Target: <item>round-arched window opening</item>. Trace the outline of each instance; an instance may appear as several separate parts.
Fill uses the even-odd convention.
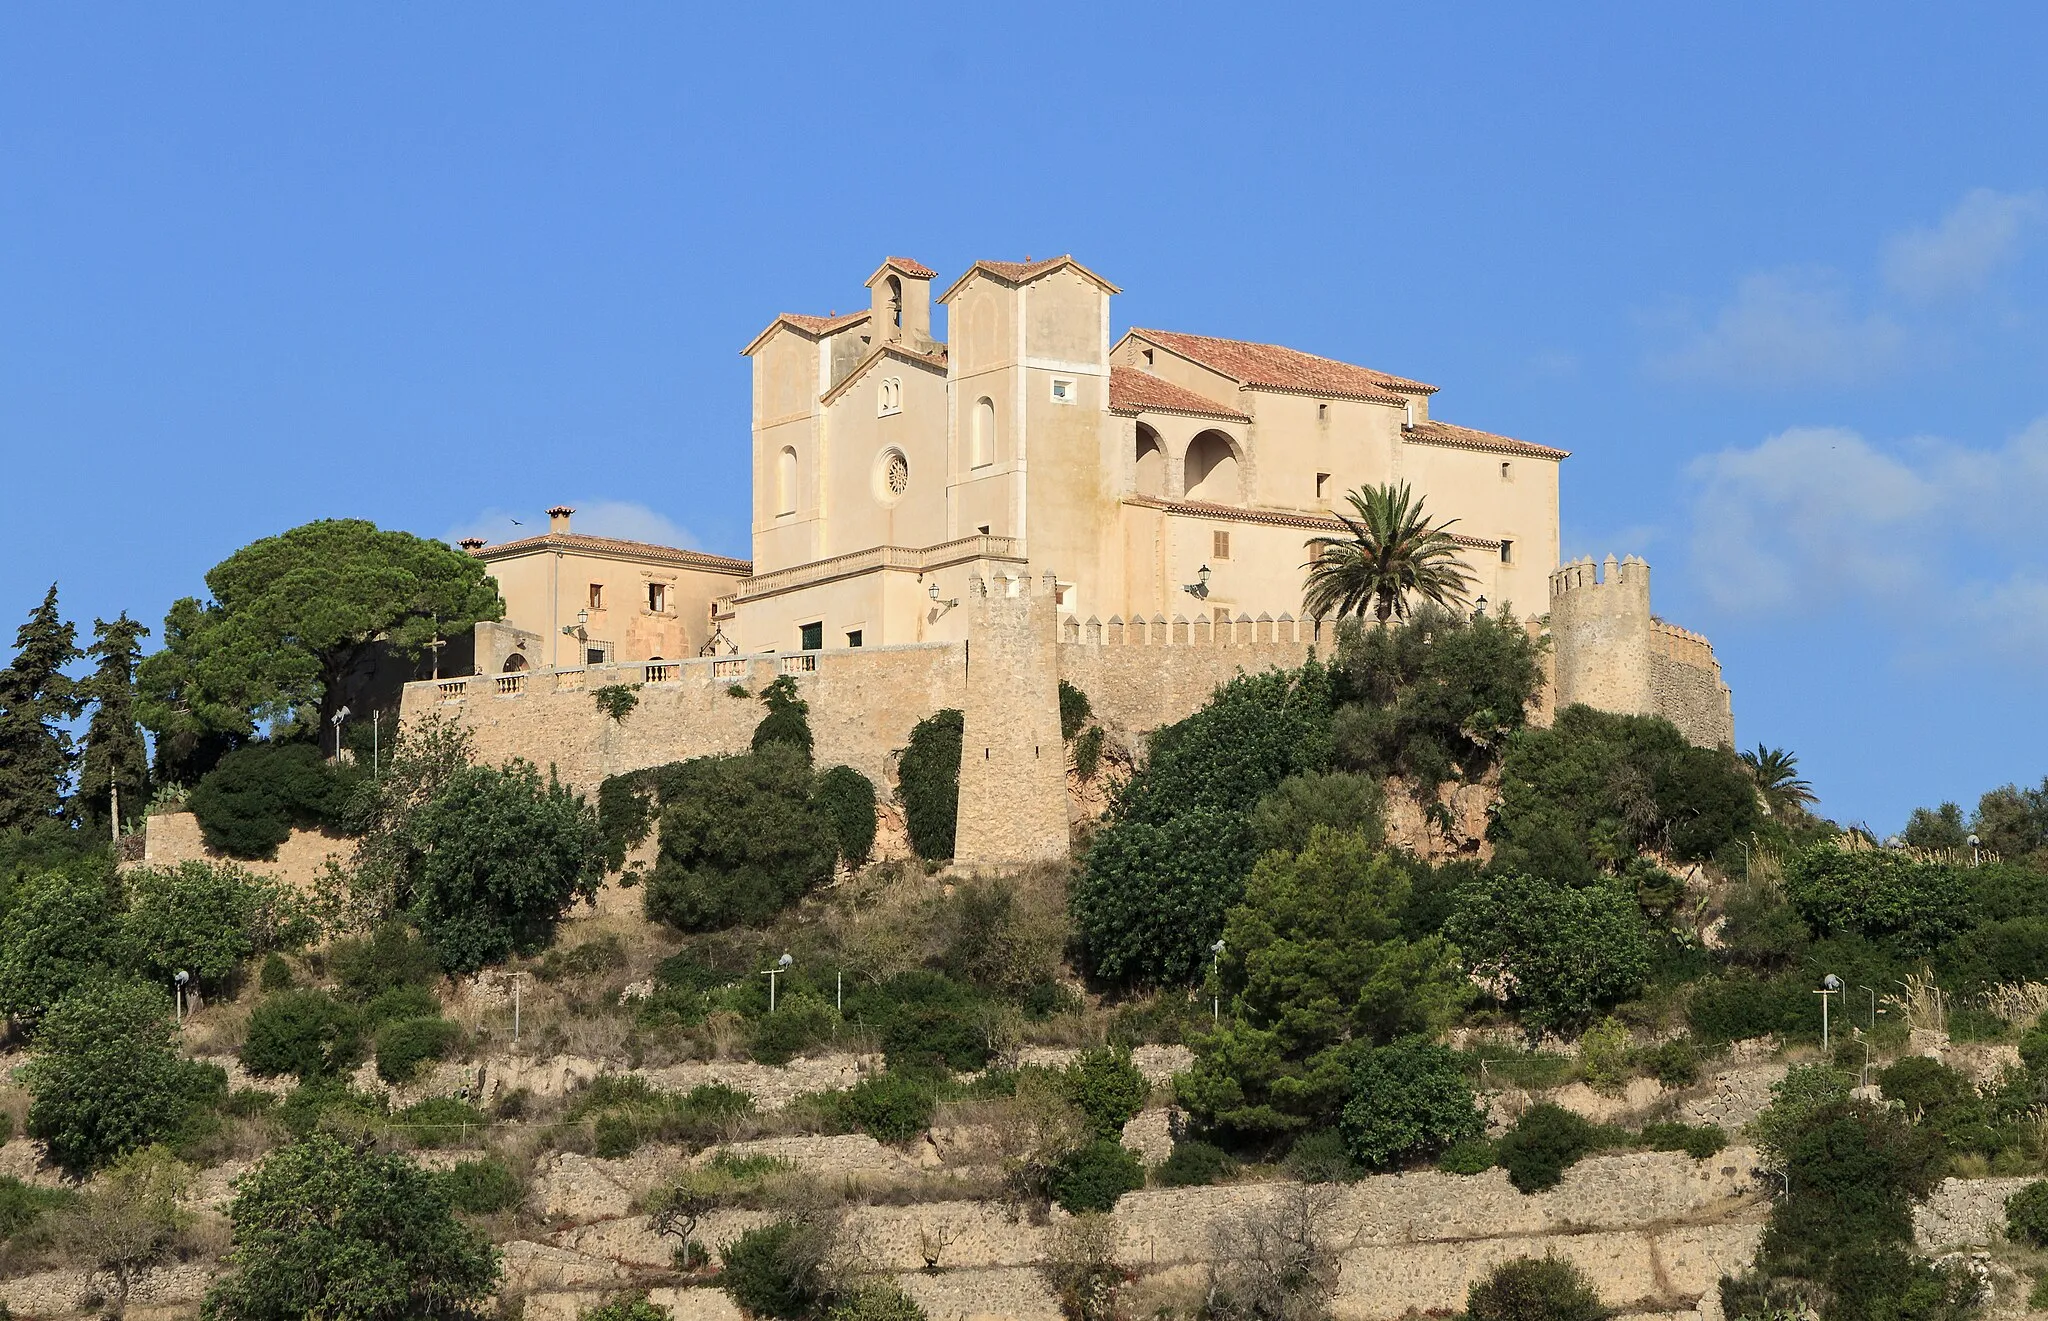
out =
[[[515,673],[527,670],[529,666],[527,658],[522,654],[516,652],[507,657],[503,664],[502,673]]]
[[[877,497],[885,503],[893,503],[905,494],[910,482],[910,470],[906,456],[901,451],[892,448],[882,453],[876,475]]]

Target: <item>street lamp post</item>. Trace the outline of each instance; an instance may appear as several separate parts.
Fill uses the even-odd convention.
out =
[[[180,969],[174,975],[174,998],[177,1023],[182,1027],[182,1019],[185,1003],[185,989],[190,980],[190,972]]]
[[[770,998],[769,1013],[774,1013],[776,1009],[777,995],[777,985],[776,978],[780,975],[787,973],[793,963],[791,954],[783,953],[775,966],[763,971],[763,975],[768,976],[770,983]]]
[[[1837,975],[1830,973],[1824,977],[1822,989],[1813,993],[1820,995],[1822,1002],[1823,1032],[1823,1052],[1827,1052],[1830,1039],[1828,1005],[1828,996],[1842,993],[1844,983]]]
[[[1219,938],[1210,947],[1212,955],[1212,1027],[1220,1026],[1220,978],[1219,974],[1220,956],[1226,947],[1224,940]]]
[[[1967,838],[1967,842],[1972,849],[1973,859],[1973,866],[1979,865],[1980,859],[1980,837],[1972,832]]]
[[[331,716],[331,723],[333,728],[335,741],[335,759],[339,761],[342,744],[342,729],[344,721],[352,714],[351,710],[348,706],[344,705]]]

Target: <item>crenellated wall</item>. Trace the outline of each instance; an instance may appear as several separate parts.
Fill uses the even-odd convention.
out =
[[[1709,641],[1701,635],[1658,619],[1651,611],[1650,565],[1634,555],[1618,561],[1610,555],[1601,567],[1589,558],[1564,565],[1550,576],[1549,628],[1553,643],[1553,705],[1556,710],[1576,703],[1615,713],[1664,716],[1696,745],[1733,746],[1732,699]]]

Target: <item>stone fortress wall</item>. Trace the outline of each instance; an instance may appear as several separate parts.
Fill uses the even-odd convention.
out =
[[[1664,716],[1691,741],[1700,746],[1734,746],[1732,699],[1708,639],[1655,617],[1650,608],[1650,567],[1641,557],[1609,558],[1599,567],[1590,557],[1563,565],[1550,576],[1549,622],[1553,645],[1553,704],[1557,710],[1576,702],[1614,713]]]

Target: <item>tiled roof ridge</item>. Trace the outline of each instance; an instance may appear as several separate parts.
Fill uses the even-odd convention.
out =
[[[913,259],[897,256],[889,256],[884,259],[883,267],[893,267],[914,278],[928,280],[936,278],[936,272]]]
[[[1403,428],[1402,439],[1412,443],[1430,444],[1539,458],[1561,460],[1570,456],[1570,451],[1447,423],[1431,419]]]
[[[584,550],[632,555],[699,567],[746,574],[752,574],[752,561],[652,543],[578,533],[549,532],[513,541],[485,546],[471,553],[482,559],[495,559],[507,554],[539,549]]]
[[[1407,403],[1406,394],[1434,394],[1437,386],[1278,344],[1134,326],[1126,335],[1150,340],[1249,386],[1309,394],[1321,394],[1395,404]]]
[[[1062,266],[1070,266],[1112,294],[1121,292],[1120,288],[1068,254],[1028,262],[1011,262],[982,259],[974,261],[940,296],[939,302],[946,303],[975,272],[985,272],[1009,284],[1016,285],[1025,283]]]
[[[1110,375],[1110,407],[1112,411],[1132,413],[1149,410],[1180,413],[1249,422],[1249,415],[1199,393],[1136,368],[1112,365]]]
[[[853,313],[820,316],[785,312],[778,315],[775,321],[788,323],[798,327],[816,332],[840,328],[868,318],[871,314],[869,310],[864,309]]]

